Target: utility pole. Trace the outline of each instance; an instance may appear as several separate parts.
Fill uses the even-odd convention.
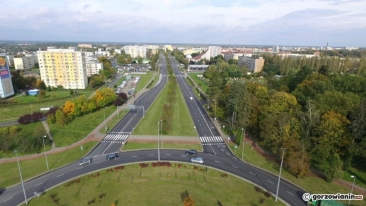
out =
[[[18,151],[14,151],[14,152],[16,155],[18,167],[20,175],[21,181],[22,186],[25,200],[26,205],[28,205],[28,202],[25,191],[23,180],[21,172],[21,170],[17,154]]]
[[[156,122],[158,123],[158,162],[160,162],[160,129],[159,131],[160,127],[160,122]]]
[[[275,201],[277,201],[278,197],[279,186],[280,184],[281,173],[283,160],[285,150],[287,149],[285,148],[280,148],[283,150],[281,162],[280,169],[279,177],[278,182],[277,188]]]
[[[245,130],[246,129],[242,128],[242,136],[243,134],[242,141],[243,141],[242,144],[242,161],[243,159],[244,150],[245,138]]]
[[[161,128],[160,131],[161,137],[162,147],[163,149],[163,133],[162,124],[163,126],[162,122],[163,123],[161,118],[160,122],[161,126],[160,124]]]
[[[44,135],[42,139],[43,139],[43,143],[44,147],[45,155],[46,160],[47,170],[49,170],[48,159],[47,160],[47,155],[46,151],[44,138],[48,137],[45,135]]]

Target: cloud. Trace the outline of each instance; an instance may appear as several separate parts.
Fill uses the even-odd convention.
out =
[[[357,31],[363,31],[366,26],[366,1],[324,0],[271,0],[256,0],[242,1],[238,0],[226,1],[203,0],[199,1],[187,0],[156,0],[152,1],[140,0],[130,0],[128,4],[118,0],[64,0],[57,1],[35,0],[14,0],[14,2],[5,1],[2,3],[3,11],[1,16],[0,27],[10,29],[0,34],[2,39],[30,38],[36,40],[48,39],[69,41],[87,39],[91,41],[117,41],[126,42],[130,41],[147,42],[181,42],[204,43],[259,44],[263,43],[280,44],[318,44],[327,39],[338,39],[339,42],[352,43],[366,46],[366,39],[359,38]]]

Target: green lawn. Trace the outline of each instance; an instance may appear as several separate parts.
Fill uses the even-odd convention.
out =
[[[209,87],[207,84],[197,77],[197,75],[203,75],[203,73],[188,73],[189,75],[193,80],[201,89],[204,93],[207,93],[207,91]]]
[[[94,130],[98,125],[104,121],[104,112],[106,118],[112,114],[117,109],[113,104],[105,109],[101,109],[92,113],[87,114],[80,117],[78,117],[63,127],[56,124],[49,124],[50,132],[52,136],[57,147],[67,146],[80,140],[87,136],[90,132]]]
[[[312,176],[308,176],[304,178],[297,178],[292,175],[284,169],[282,169],[282,177],[312,193],[332,194],[335,193],[349,193],[351,189],[350,187],[341,186],[337,184],[333,183],[328,183],[324,180],[320,178]],[[250,145],[245,144],[244,153],[244,160],[249,163],[271,172],[278,175],[279,171],[279,164],[275,163],[264,158],[263,156],[256,152],[254,148],[250,148]],[[230,142],[230,148],[235,154],[236,152],[237,157],[241,158],[242,152],[242,148],[241,146],[236,149],[234,148],[235,144]],[[352,201],[352,205],[366,205],[366,198],[362,201]],[[349,203],[347,201],[342,203]]]
[[[74,148],[66,151],[54,154],[48,154],[47,157],[50,170],[52,170],[67,164],[75,161],[82,158],[81,157],[85,154],[89,152],[96,144],[96,142],[88,142],[83,145],[83,151],[81,151],[79,147]],[[29,160],[20,161],[20,165],[22,173],[23,180],[26,180],[47,171],[45,156]],[[7,163],[1,164],[0,169],[0,183],[1,187],[8,187],[12,185],[20,183],[20,179],[18,167],[16,161],[11,163]]]
[[[138,74],[134,74],[134,76],[140,76],[139,83],[137,85],[135,93],[139,92],[141,90],[149,83],[152,78],[154,74],[155,73],[150,71],[148,72],[146,73],[148,74],[141,74],[143,75]]]
[[[45,100],[51,100],[61,98],[68,97],[72,98],[72,94],[71,96],[70,93],[71,90],[57,90],[55,91],[49,91],[51,92],[46,91],[46,98],[42,99]],[[36,103],[39,101],[38,97],[34,96],[30,96],[18,95],[12,100],[19,103]],[[87,98],[91,95],[93,91],[89,89],[85,89],[87,90],[72,90],[72,91],[76,92],[74,91],[80,92],[80,93],[85,95]]]
[[[238,178],[213,169],[194,165],[170,163],[171,166],[161,166],[153,167],[151,163],[147,163],[147,167],[142,168],[138,165],[130,165],[101,170],[101,171],[78,178],[46,192],[39,197],[30,201],[28,205],[35,205],[40,206],[47,205],[111,205],[115,206],[128,205],[140,206],[147,205],[180,205],[184,205],[180,195],[186,190],[194,201],[195,205],[208,205],[213,206],[219,203],[226,206],[235,205],[261,205],[268,206],[285,205],[280,202],[275,202],[272,196],[267,197],[261,192],[257,192],[254,186]]]
[[[72,100],[78,96],[70,96],[69,92],[71,91],[67,90],[63,90],[61,91],[54,91],[56,95],[56,93],[61,96],[68,94],[71,98],[55,99],[45,99],[48,101],[38,102],[29,102],[31,103],[25,105],[15,104],[7,106],[3,105],[0,108],[0,122],[4,122],[14,120],[16,120],[21,116],[25,114],[29,114],[38,111],[40,111],[40,108],[44,108],[54,106],[62,107],[66,101],[71,100]],[[83,94],[88,98],[93,92],[93,90],[72,90],[74,91],[78,91],[82,94]],[[13,99],[17,101],[19,101],[16,99],[20,98],[20,99],[24,98],[24,101],[29,101],[33,99],[31,98],[36,98],[34,99],[38,100],[37,97],[27,96],[20,96]],[[48,95],[48,92],[45,93]]]
[[[173,107],[174,121],[172,124],[172,130],[171,134],[166,134],[164,135],[177,136],[197,136],[188,108],[185,103],[185,101],[178,85],[176,90],[177,96],[176,102]],[[147,112],[144,119],[141,120],[141,121],[135,129],[133,135],[157,135],[157,122],[160,121],[163,106],[165,102],[168,89],[166,86],[151,106]]]
[[[177,143],[164,143],[164,141],[163,139],[160,143],[160,148],[171,149],[180,149],[184,150],[193,149],[199,151],[203,151],[202,145],[200,144],[195,144]],[[121,149],[124,151],[134,150],[143,149],[158,149],[157,140],[156,143],[145,143],[129,142]]]

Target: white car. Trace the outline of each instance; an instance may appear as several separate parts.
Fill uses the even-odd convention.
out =
[[[93,161],[92,160],[91,158],[85,158],[81,160],[79,164],[81,166],[86,165],[84,164],[89,164]]]
[[[192,158],[191,161],[193,163],[201,163],[202,165],[203,161],[203,158],[197,157],[196,158]]]

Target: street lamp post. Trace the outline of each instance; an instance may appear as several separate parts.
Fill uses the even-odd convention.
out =
[[[117,105],[117,109],[116,109],[118,117],[119,119],[119,114],[118,107]]]
[[[242,141],[243,141],[242,144],[242,160],[243,158],[244,151],[245,137],[245,130],[246,129],[242,128],[242,136],[243,134]]]
[[[49,170],[49,168],[47,156],[45,145],[45,140],[44,139],[48,136],[44,135],[42,139],[43,139],[43,143],[44,147],[45,155],[46,160],[47,170]]]
[[[18,151],[14,151],[14,152],[16,155],[18,167],[20,175],[22,186],[25,200],[26,204],[27,206],[28,204],[28,202],[25,191],[23,180],[21,172],[21,170],[17,154]]]
[[[158,123],[158,162],[160,162],[160,129],[159,131],[160,127],[160,122],[156,122]]]
[[[216,101],[214,99],[215,103],[215,116],[214,120],[216,120]]]
[[[278,182],[277,188],[275,201],[277,201],[278,197],[279,186],[280,184],[281,173],[283,160],[285,150],[287,149],[285,148],[280,148],[283,150],[281,162],[280,166],[280,170]]]
[[[354,187],[356,176],[352,175],[351,175],[352,179],[353,177],[353,182],[351,190],[351,195],[353,192]],[[348,205],[350,205],[350,203],[351,199],[349,199]]]
[[[163,147],[163,133],[162,124],[163,126],[162,122],[163,123],[161,118],[160,122],[161,126],[160,124],[161,129],[160,130],[161,137],[162,149]]]

